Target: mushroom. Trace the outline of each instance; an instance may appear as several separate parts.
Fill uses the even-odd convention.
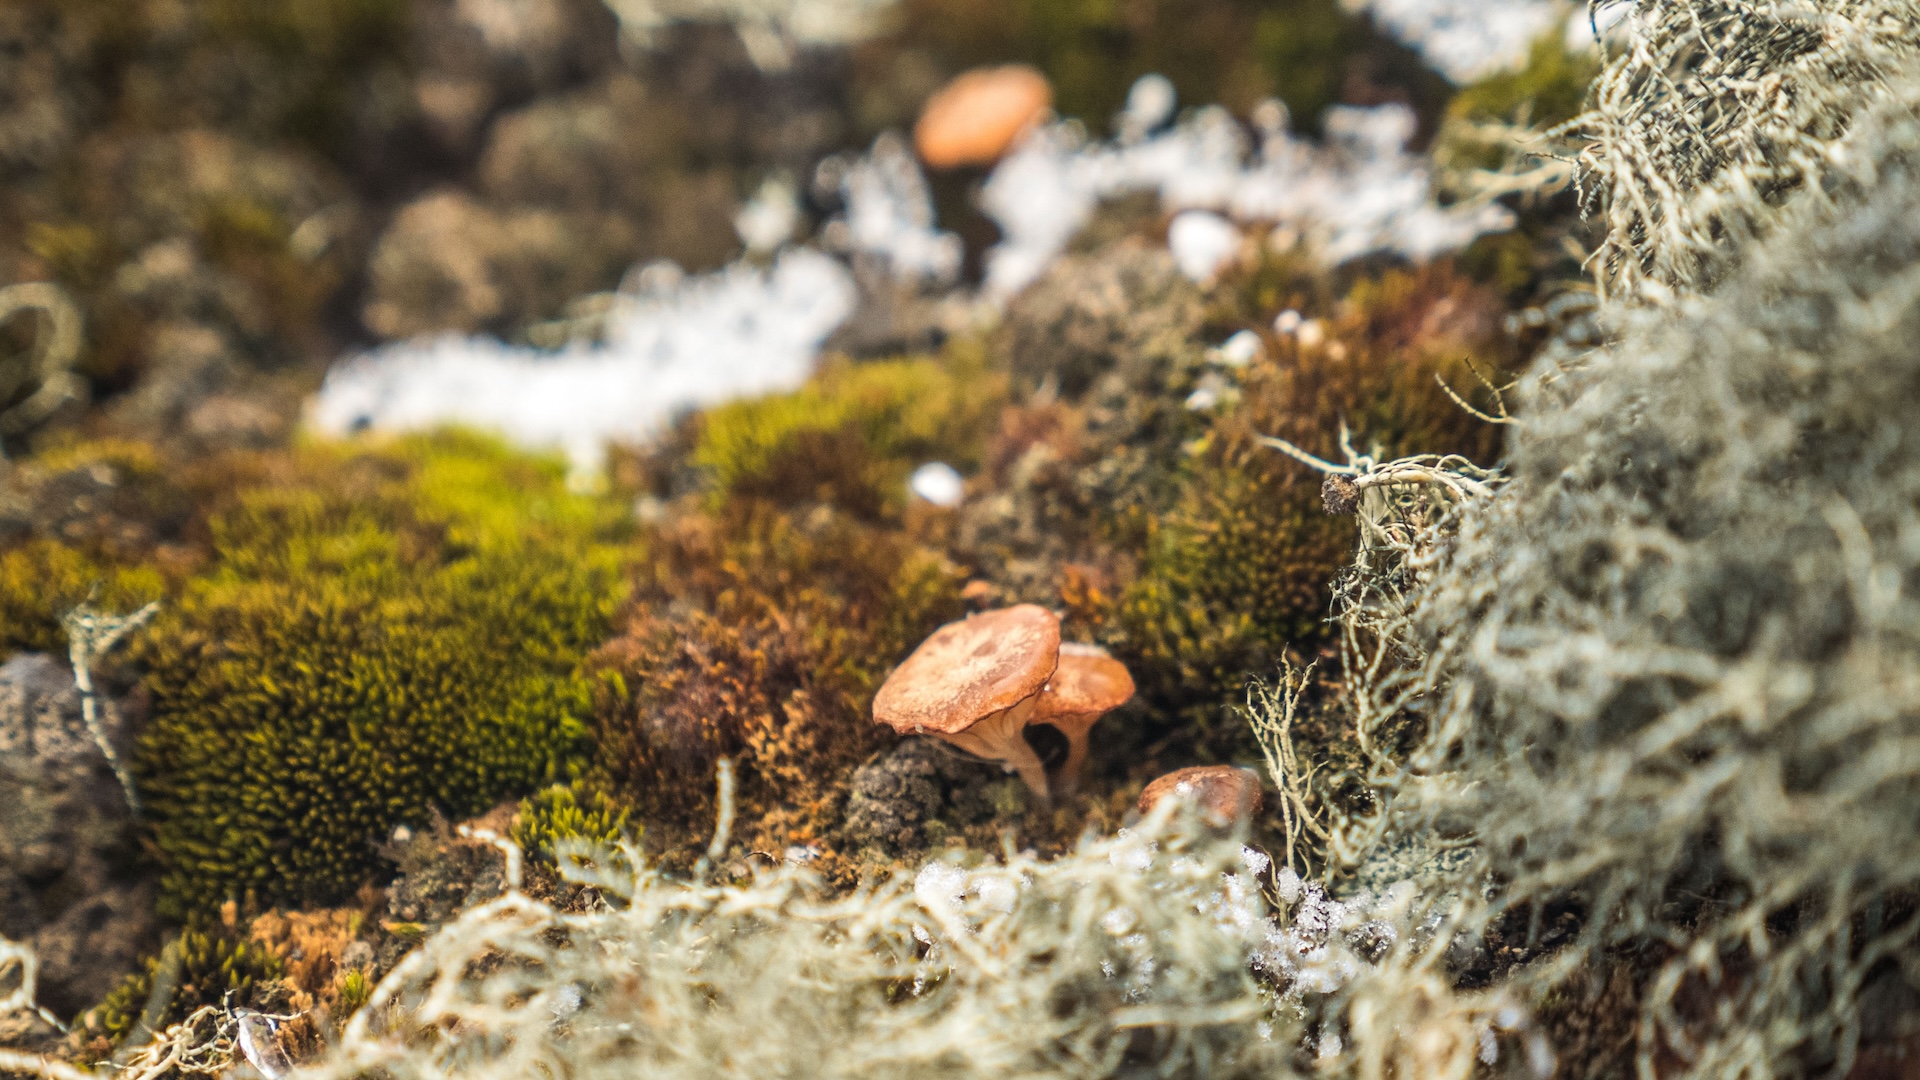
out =
[[[900,733],[929,734],[978,757],[998,762],[1017,774],[1043,803],[1051,801],[1045,767],[1021,734],[1034,712],[1041,691],[1055,671],[1060,651],[1060,622],[1054,614],[1036,605],[1025,604],[986,612],[940,627],[894,670],[874,697],[873,718]]]
[[[1053,789],[1066,796],[1077,788],[1079,773],[1088,752],[1088,731],[1103,715],[1130,700],[1136,688],[1125,666],[1097,646],[1065,642],[1060,646],[1058,666],[1039,697],[1030,724],[1050,724],[1067,737],[1068,755],[1053,777]]]
[[[1052,106],[1051,88],[1043,74],[1026,64],[969,70],[954,79],[928,99],[914,130],[916,150],[927,165],[937,169],[991,164],[1007,153],[1028,130],[1040,123]]]
[[[1192,801],[1197,804],[1208,823],[1217,827],[1226,828],[1258,814],[1262,804],[1261,787],[1258,775],[1250,769],[1225,765],[1187,767],[1163,776],[1148,784],[1139,798],[1138,807],[1143,816],[1167,798],[1178,798]]]

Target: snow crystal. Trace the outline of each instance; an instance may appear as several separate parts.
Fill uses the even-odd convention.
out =
[[[912,473],[909,479],[909,488],[913,494],[937,506],[949,508],[958,506],[962,500],[964,492],[964,480],[957,470],[945,463],[936,461],[923,464]]]
[[[1208,282],[1226,266],[1238,251],[1241,239],[1239,230],[1225,218],[1209,211],[1189,210],[1178,214],[1169,225],[1168,245],[1177,266],[1187,277],[1197,282]]]
[[[1244,367],[1260,356],[1263,350],[1259,336],[1250,330],[1241,330],[1231,336],[1217,348],[1209,352],[1208,358],[1213,362],[1234,368]]]
[[[1256,876],[1265,872],[1271,864],[1271,859],[1265,853],[1252,848],[1243,846],[1241,852],[1241,861],[1249,875]]]
[[[941,862],[930,862],[919,871],[914,880],[914,894],[917,901],[932,914],[944,916],[957,911],[965,896],[968,886],[968,873],[962,868]]]
[[[792,183],[786,176],[777,174],[764,180],[755,195],[734,217],[735,230],[750,253],[771,254],[793,237],[802,222],[802,212]]]
[[[1177,99],[1176,89],[1170,79],[1158,73],[1150,73],[1137,79],[1131,87],[1117,125],[1122,142],[1135,142],[1166,123],[1173,117]]]
[[[575,344],[549,353],[480,337],[447,336],[397,343],[337,363],[309,406],[309,422],[322,433],[340,435],[362,430],[398,432],[458,423],[495,430],[521,445],[565,450],[579,472],[598,469],[608,440],[638,440],[659,431],[675,413],[741,396],[790,390],[805,381],[821,343],[851,312],[855,292],[850,274],[838,260],[800,248],[783,254],[768,271],[738,264],[714,274],[677,281],[678,274],[652,275],[654,282],[619,294],[602,344]]]

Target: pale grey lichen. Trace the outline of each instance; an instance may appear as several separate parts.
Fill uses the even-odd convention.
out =
[[[1641,1075],[1744,1077],[1847,1071],[1860,1045],[1864,996],[1913,1000],[1920,876],[1920,560],[1920,350],[1920,69],[1886,76],[1840,132],[1819,140],[1821,179],[1766,216],[1764,236],[1722,257],[1727,273],[1707,292],[1678,292],[1666,306],[1614,306],[1615,341],[1577,366],[1537,369],[1517,415],[1507,486],[1466,513],[1396,626],[1417,663],[1359,673],[1357,693],[1375,710],[1409,709],[1428,725],[1424,743],[1396,778],[1392,826],[1409,834],[1472,836],[1479,848],[1474,872],[1501,885],[1474,923],[1482,928],[1556,907],[1579,914],[1577,941],[1512,978],[1517,991],[1554,986],[1619,945],[1645,949],[1635,1028]],[[1859,41],[1860,27],[1835,15],[1823,41]],[[1807,42],[1799,56],[1810,65],[1827,45]],[[1720,26],[1741,56],[1747,33]]]
[[[1716,280],[1741,238],[1758,230],[1785,197],[1803,187],[1818,193],[1835,170],[1847,167],[1833,152],[1856,114],[1881,98],[1885,78],[1920,55],[1920,3],[1900,0],[1588,0],[1596,15],[1630,1],[1623,43],[1615,49],[1590,92],[1588,110],[1566,128],[1578,150],[1573,175],[1588,208],[1606,222],[1597,275],[1602,288],[1614,294],[1686,292]]]

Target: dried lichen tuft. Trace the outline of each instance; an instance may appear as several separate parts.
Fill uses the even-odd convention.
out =
[[[1425,662],[1369,688],[1371,700],[1415,706],[1428,731],[1401,782],[1395,817],[1408,832],[1471,832],[1500,890],[1486,920],[1576,911],[1580,933],[1570,947],[1516,976],[1516,986],[1607,982],[1607,949],[1637,949],[1635,1053],[1641,1074],[1725,1077],[1847,1071],[1866,1042],[1889,1039],[1914,1020],[1920,981],[1904,961],[1920,932],[1920,845],[1911,826],[1920,780],[1920,547],[1920,436],[1909,407],[1920,395],[1920,154],[1920,76],[1909,72],[1882,88],[1891,103],[1855,114],[1846,136],[1826,148],[1826,189],[1793,198],[1714,291],[1623,318],[1618,340],[1577,367],[1539,371],[1511,456],[1511,484],[1470,513],[1415,598],[1405,640]]]
[[[1860,0],[1815,4],[1786,0],[1636,0],[1627,22],[1628,38],[1593,85],[1589,109],[1570,127],[1579,149],[1574,177],[1590,210],[1605,218],[1598,277],[1604,290],[1623,296],[1698,289],[1720,278],[1741,237],[1763,230],[1775,207],[1795,191],[1824,192],[1827,179],[1850,167],[1830,152],[1865,105],[1878,98],[1885,79],[1920,55],[1920,7],[1911,0]]]

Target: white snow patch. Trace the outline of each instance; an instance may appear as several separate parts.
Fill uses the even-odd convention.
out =
[[[877,138],[868,154],[843,168],[838,185],[846,206],[843,216],[828,224],[828,240],[835,246],[882,258],[894,278],[914,283],[949,286],[958,278],[964,249],[958,235],[937,229],[929,186],[905,140],[891,131]]]
[[[1166,132],[1139,140],[1087,145],[1076,124],[1055,124],[1038,131],[996,169],[981,190],[981,209],[999,225],[1004,240],[988,253],[985,292],[990,299],[1005,300],[1039,276],[1085,224],[1101,200],[1134,191],[1154,191],[1170,211],[1204,210],[1234,222],[1276,224],[1308,240],[1326,262],[1337,263],[1383,249],[1420,260],[1463,245],[1484,233],[1511,228],[1512,214],[1498,205],[1441,207],[1433,201],[1426,163],[1404,149],[1416,126],[1412,111],[1398,104],[1371,108],[1335,107],[1325,117],[1326,143],[1317,144],[1292,136],[1280,125],[1267,125],[1256,148],[1224,109],[1202,108]]]
[[[1349,10],[1367,12],[1379,26],[1421,54],[1427,64],[1460,86],[1499,72],[1524,67],[1531,44],[1564,22],[1571,5],[1557,0],[1343,0]]]
[[[393,344],[337,363],[309,406],[309,422],[323,434],[342,435],[362,430],[400,433],[456,423],[494,430],[522,446],[563,449],[580,473],[598,469],[609,440],[640,440],[660,430],[676,413],[743,396],[790,390],[805,382],[822,341],[850,314],[855,296],[851,275],[839,261],[813,250],[786,251],[768,271],[742,265],[675,282],[677,275],[650,275],[668,284],[622,290],[608,319],[605,344],[575,344],[549,353],[481,337],[448,336]]]

